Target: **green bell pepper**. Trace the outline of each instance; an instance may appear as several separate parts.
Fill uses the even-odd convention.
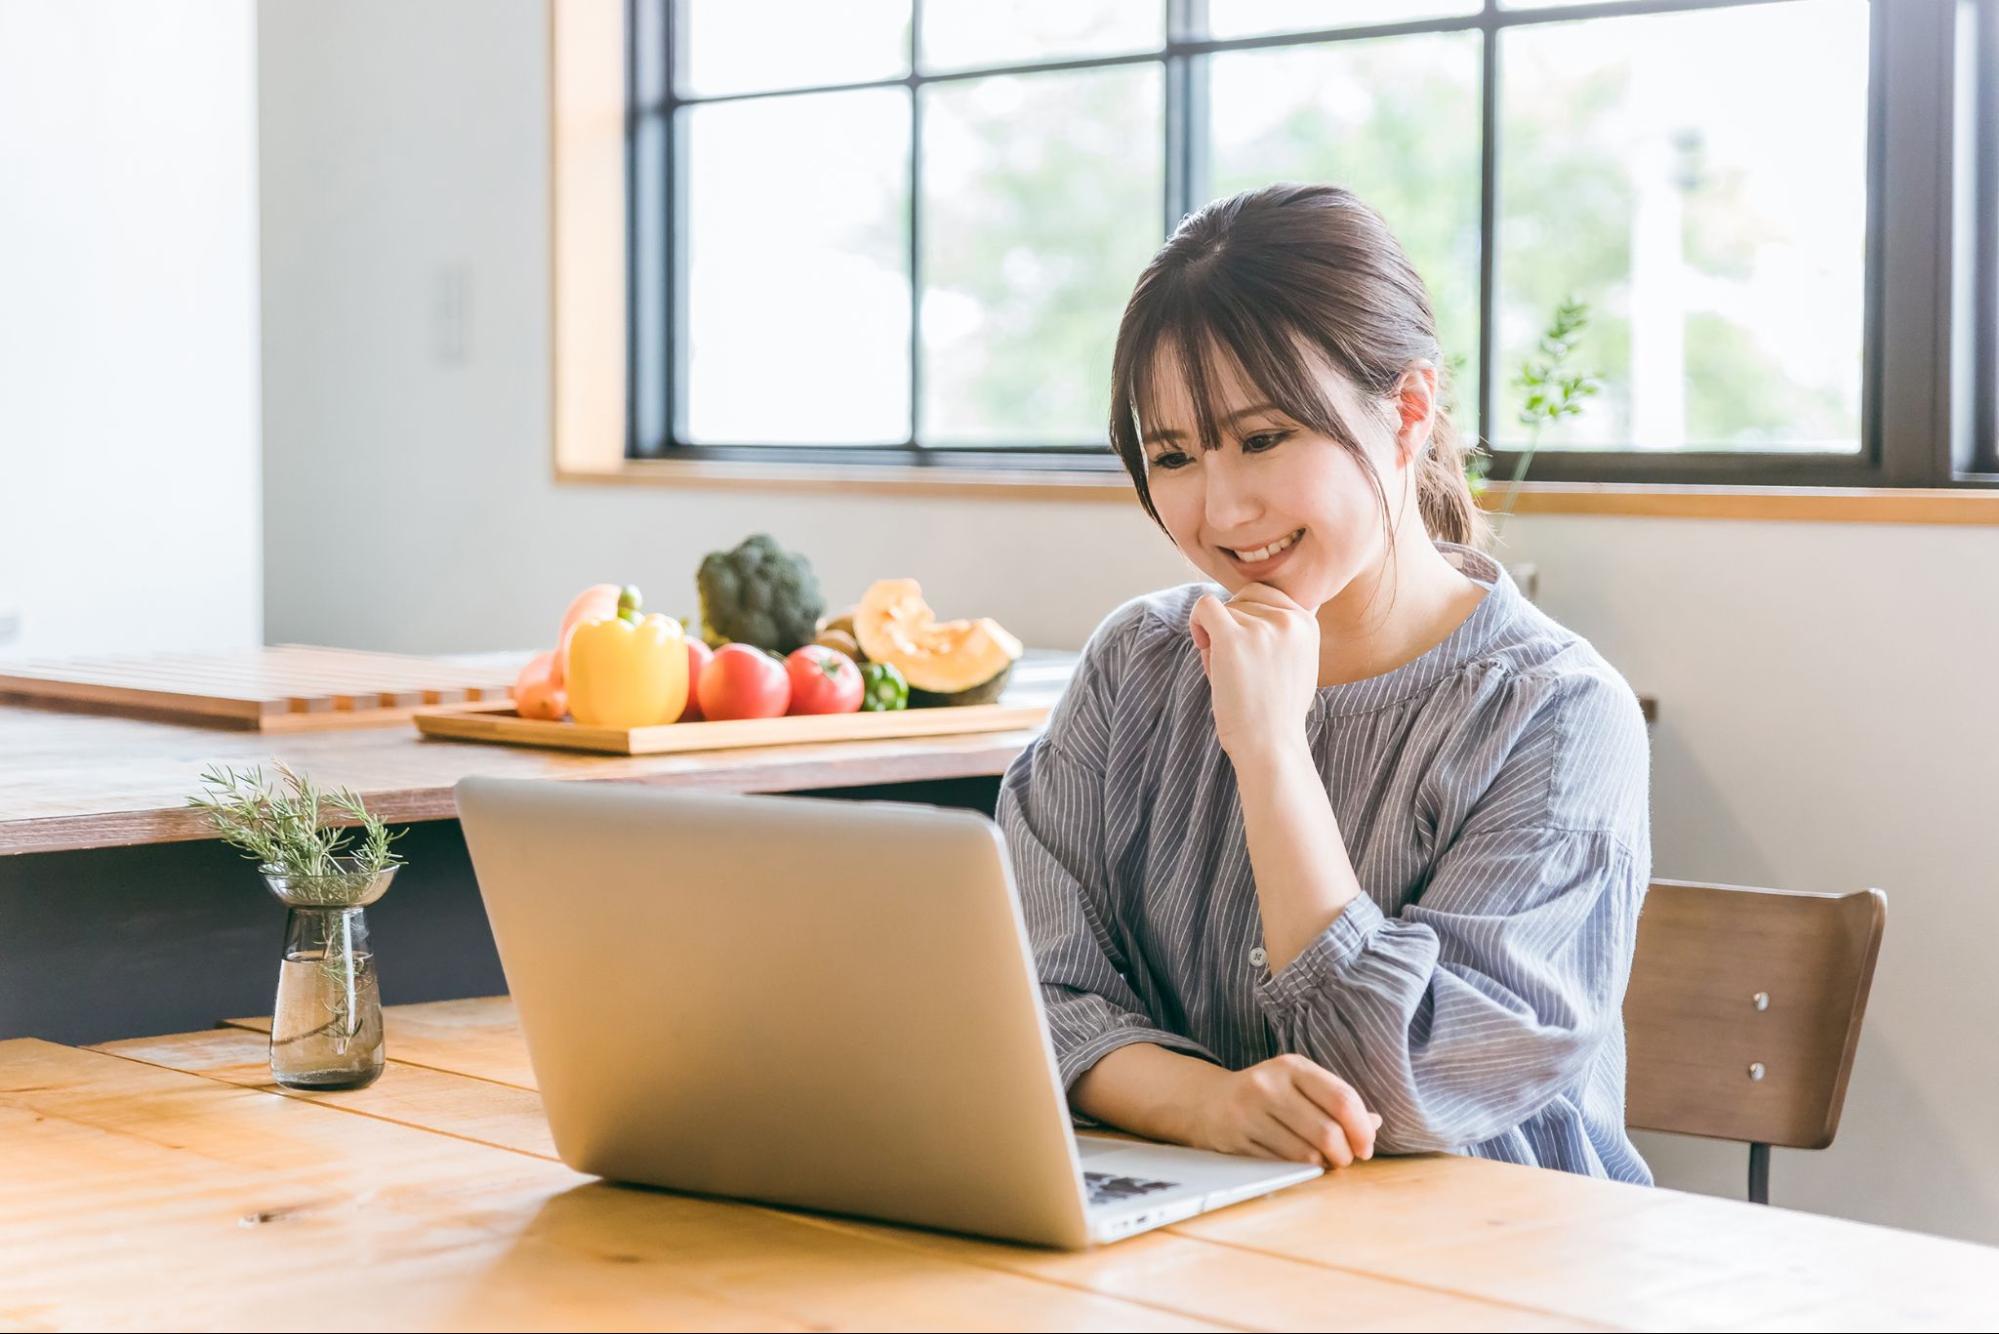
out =
[[[906,680],[898,668],[889,663],[869,662],[861,666],[863,693],[860,707],[862,711],[898,711],[908,708],[909,688]]]

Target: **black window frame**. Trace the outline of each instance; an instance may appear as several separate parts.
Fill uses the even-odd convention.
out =
[[[1163,67],[1165,106],[1163,236],[1207,197],[1208,57],[1219,53],[1439,32],[1479,31],[1482,35],[1479,380],[1475,435],[1489,441],[1495,421],[1496,185],[1500,147],[1499,33],[1508,29],[1618,17],[1800,3],[1796,0],[1597,0],[1545,9],[1509,10],[1491,0],[1469,15],[1228,39],[1205,38],[1205,0],[1164,0],[1167,42],[1155,51],[924,72],[921,61],[924,0],[911,0],[909,72],[895,77],[741,93],[684,95],[676,78],[676,0],[626,0],[627,457],[811,465],[844,464],[1033,472],[1117,472],[1121,466],[1104,441],[1008,445],[925,444],[916,435],[922,404],[922,87],[997,76],[1155,64]],[[686,211],[684,110],[695,106],[873,88],[908,88],[911,120],[906,262],[911,283],[909,436],[883,446],[690,443],[684,432]],[[1530,461],[1529,481],[1790,487],[1999,487],[1999,0],[1870,0],[1866,242],[1860,451],[1853,453],[1543,449]],[[1493,476],[1512,476],[1518,453],[1491,450]]]
[[[1970,328],[1960,327],[1959,338],[1967,339],[1972,363],[1970,375],[1972,403],[1962,415],[1969,418],[1971,437],[1968,448],[1970,474],[1990,484],[1999,484],[1999,0],[1978,0],[1959,13],[1972,29],[1961,37],[1969,46],[1969,61],[1960,61],[1959,70],[1972,66],[1972,87],[1962,102],[1958,122],[1973,127],[1971,149],[1974,199],[1969,211],[1972,240],[1959,250],[1969,258]]]

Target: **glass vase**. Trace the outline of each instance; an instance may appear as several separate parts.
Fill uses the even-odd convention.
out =
[[[274,1081],[285,1087],[320,1090],[361,1088],[378,1079],[384,1064],[384,1038],[377,973],[364,910],[383,896],[398,867],[369,872],[347,859],[336,859],[332,873],[300,876],[270,865],[260,868],[271,891],[289,910],[271,1031],[270,1060]]]

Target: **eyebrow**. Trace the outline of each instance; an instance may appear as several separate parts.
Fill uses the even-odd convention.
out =
[[[1244,418],[1265,412],[1282,412],[1278,405],[1262,402],[1242,408],[1223,419],[1221,424],[1225,427],[1232,427]],[[1186,440],[1186,433],[1177,429],[1162,429],[1146,433],[1142,438],[1141,444],[1161,443]]]

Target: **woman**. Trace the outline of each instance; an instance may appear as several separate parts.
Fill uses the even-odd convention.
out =
[[[1046,732],[1008,771],[1000,800],[1061,1073],[1078,1115],[1163,1140],[1336,1167],[1383,1152],[1454,1151],[1641,1183],[1651,1176],[1623,1130],[1624,1044],[1620,1013],[1650,860],[1647,737],[1634,694],[1588,643],[1539,612],[1477,547],[1483,532],[1439,397],[1438,342],[1424,286],[1377,215],[1342,188],[1277,186],[1216,202],[1187,220],[1142,274],[1122,320],[1114,360],[1111,435],[1147,512],[1210,580],[1127,603],[1097,629]]]

